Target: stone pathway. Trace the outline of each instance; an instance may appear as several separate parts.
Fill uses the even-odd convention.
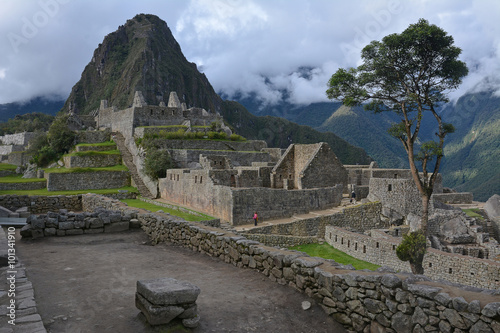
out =
[[[26,269],[22,263],[17,262],[14,267],[7,266],[0,268],[0,333],[47,333],[41,317],[38,313],[33,286],[26,276]],[[6,250],[7,244],[5,230],[0,227],[0,245],[2,253]],[[14,309],[10,310],[11,304],[14,304]]]
[[[320,216],[326,216],[335,214],[340,212],[344,209],[348,207],[353,205],[349,203],[349,199],[343,199],[341,205],[333,208],[324,210],[316,211],[312,211],[306,214],[295,214],[291,217],[287,218],[275,219],[269,220],[259,221],[257,227],[252,223],[243,225],[233,226],[233,229],[237,232],[244,232],[256,228],[260,228],[264,226],[269,226],[273,225],[284,224],[294,222],[301,220],[313,218]]]

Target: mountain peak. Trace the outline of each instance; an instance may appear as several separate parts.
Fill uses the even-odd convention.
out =
[[[121,109],[129,107],[133,102],[135,91],[142,91],[147,104],[157,105],[161,102],[167,102],[170,91],[176,91],[188,107],[195,106],[204,108],[212,112],[220,111],[221,100],[203,74],[198,71],[196,65],[187,61],[166,23],[157,16],[149,14],[138,14],[116,30],[105,37],[103,41],[96,49],[91,60],[84,70],[80,81],[76,83],[63,108],[64,112],[72,111],[79,114],[86,114],[99,107],[100,100],[107,99],[109,104]]]

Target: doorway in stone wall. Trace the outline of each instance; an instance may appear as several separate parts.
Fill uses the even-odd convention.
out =
[[[234,175],[231,175],[230,180],[230,187],[236,187],[236,179]]]

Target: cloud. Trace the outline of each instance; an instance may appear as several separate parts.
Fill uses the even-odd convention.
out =
[[[263,105],[276,103],[285,98],[291,103],[304,104],[326,100],[325,92],[328,79],[340,67],[359,66],[361,48],[372,40],[379,40],[388,34],[402,31],[421,17],[441,27],[455,38],[455,44],[464,50],[461,58],[469,64],[470,72],[459,90],[450,95],[454,99],[470,89],[494,89],[500,92],[500,1],[468,0],[461,1],[449,0],[369,0],[345,1],[317,0],[193,0],[189,1],[161,0],[128,1],[112,0],[103,1],[45,0],[33,1],[1,0],[0,5],[0,77],[0,104],[49,94],[66,97],[89,61],[94,50],[104,37],[138,13],[149,13],[157,15],[168,23],[188,60],[196,63],[206,75],[216,90],[229,98],[237,94],[256,94]]]

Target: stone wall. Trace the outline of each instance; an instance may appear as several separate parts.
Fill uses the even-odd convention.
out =
[[[41,179],[40,181],[34,182],[11,183],[0,183],[0,191],[14,190],[18,191],[25,190],[35,190],[42,189],[46,188],[47,181]]]
[[[28,164],[30,160],[33,156],[24,151],[15,151],[17,152],[13,152],[8,155],[7,163],[15,165],[20,166]]]
[[[380,219],[381,203],[370,203],[352,207],[346,207],[340,212],[329,215],[325,215],[312,218],[299,219],[299,220],[284,224],[277,224],[253,228],[244,233],[247,235],[253,234],[276,235],[291,236],[308,237],[323,238],[326,230],[326,226],[337,226],[361,233],[376,228],[384,228],[389,226]]]
[[[165,178],[159,180],[159,188],[162,198],[174,203],[186,206],[210,215],[218,217],[235,225],[253,223],[252,217],[254,212],[258,212],[261,219],[267,219],[285,217],[289,217],[296,213],[306,213],[312,210],[319,210],[334,207],[340,204],[342,196],[342,185],[326,188],[288,191],[283,189],[259,188],[240,188],[218,185],[220,183],[224,185],[231,185],[231,173],[236,170],[203,170],[169,169]],[[219,183],[214,183],[211,176],[217,172],[216,179]],[[227,173],[227,180],[221,177]]]
[[[136,218],[137,212],[131,212],[127,213],[114,210],[97,209],[91,212],[85,212],[79,213],[69,212],[65,209],[62,209],[57,212],[47,212],[47,214],[35,215],[31,215],[27,220],[27,225],[21,229],[20,234],[24,237],[38,238],[52,236],[62,236],[115,232],[119,232],[129,230],[129,228],[140,228],[140,223]]]
[[[104,142],[109,141],[111,136],[111,132],[110,129],[106,128],[101,130],[85,131],[77,131],[76,135],[76,139],[77,143],[100,143]]]
[[[41,214],[50,211],[58,211],[61,209],[66,209],[70,211],[81,211],[82,209],[81,195],[73,195],[39,196],[17,195],[0,195],[0,205],[12,211],[15,211],[20,208],[27,207],[32,214]]]
[[[260,140],[234,141],[198,140],[163,140],[161,148],[167,149],[210,150],[235,151],[254,152],[259,152],[263,149],[267,147],[266,141]]]
[[[18,152],[23,151],[25,150],[24,146],[18,145],[0,145],[0,155],[8,155],[13,152]]]
[[[45,177],[47,180],[47,191],[53,191],[78,190],[97,189],[105,189],[118,188],[128,186],[130,186],[130,175],[128,171],[94,171],[90,172],[86,172],[80,173],[76,172],[68,173],[45,173]]]
[[[443,252],[428,247],[423,263],[425,276],[438,280],[441,279],[452,282],[488,289],[500,289],[500,263],[492,260],[474,258],[457,254]],[[333,226],[326,226],[325,240],[335,248],[340,250],[356,258],[383,266],[387,266],[399,271],[411,272],[411,269],[408,262],[403,262],[399,260],[396,254],[396,249],[402,239],[391,236],[379,230],[371,230],[371,237],[363,234],[355,233]]]
[[[33,132],[22,132],[24,133],[9,134],[2,136],[0,136],[0,142],[4,145],[15,145],[24,146],[28,145],[29,141],[35,137],[37,135]]]
[[[247,239],[259,242],[268,246],[272,246],[282,248],[289,248],[295,246],[315,243],[319,242],[317,237],[307,237],[291,236],[268,234],[255,234],[246,234],[245,236]]]
[[[168,149],[170,154],[177,167],[183,168],[187,168],[193,163],[199,163],[199,156],[202,155],[208,156],[213,155],[223,155],[230,159],[234,167],[235,166],[251,166],[253,162],[271,162],[271,158],[269,154],[256,151],[229,151],[211,150],[195,150],[173,149]]]
[[[453,204],[471,204],[473,199],[473,194],[469,192],[464,192],[460,193],[437,193],[432,195],[434,199],[444,203]]]
[[[104,145],[94,145],[96,146],[78,145],[76,146],[76,150],[77,152],[90,151],[106,151],[115,150],[117,149],[116,144],[112,143],[111,144],[103,146]]]
[[[108,167],[117,165],[121,164],[122,159],[121,154],[117,153],[115,154],[97,154],[81,156],[73,155],[67,155],[63,156],[64,165],[68,168],[75,168],[79,167],[84,168],[93,168]]]
[[[193,224],[166,219],[153,214],[137,214],[143,229],[150,237],[153,243],[164,242],[172,242],[221,259],[238,267],[254,269],[281,285],[287,285],[310,296],[318,302],[326,313],[349,329],[359,332],[422,332],[427,331],[456,332],[470,329],[471,332],[486,332],[500,329],[498,296],[489,296],[483,293],[468,291],[465,295],[462,289],[431,282],[420,276],[402,275],[380,272],[350,271],[329,260],[310,257],[301,252],[282,250],[264,246],[246,238]]]

